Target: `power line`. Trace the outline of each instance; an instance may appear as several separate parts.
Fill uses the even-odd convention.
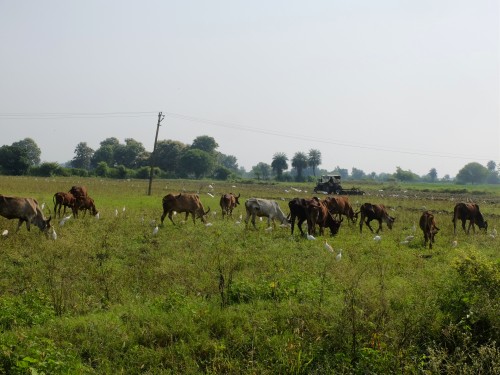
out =
[[[181,120],[200,123],[237,130],[274,136],[284,138],[302,140],[330,145],[353,148],[420,156],[468,160],[480,160],[487,161],[495,159],[491,158],[458,154],[438,152],[423,150],[399,149],[394,147],[390,147],[370,144],[364,144],[333,139],[323,137],[319,138],[310,135],[255,128],[231,122],[227,122],[208,119],[182,114],[171,112],[163,112],[165,116]],[[71,119],[91,119],[114,118],[130,118],[149,117],[157,112],[151,111],[134,112],[65,112],[61,113],[53,112],[2,113],[0,113],[0,120],[26,120]]]

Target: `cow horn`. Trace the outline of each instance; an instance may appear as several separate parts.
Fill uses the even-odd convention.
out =
[[[242,195],[241,194],[240,192],[236,198],[238,198]]]
[[[208,209],[205,213],[204,211],[204,215],[207,215],[210,211],[210,207],[208,207]]]

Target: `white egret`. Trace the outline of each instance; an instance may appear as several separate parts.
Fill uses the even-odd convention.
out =
[[[206,223],[205,226],[208,227],[212,226],[213,224],[209,222],[210,223]]]
[[[122,209],[123,214],[126,210],[126,209],[125,205]]]
[[[208,187],[208,188],[213,189],[213,186],[209,184]]]
[[[329,244],[328,244],[327,240],[325,240],[324,247],[326,250],[332,253],[334,253],[334,251],[331,245]]]
[[[119,210],[115,209],[115,217],[119,216],[118,215],[118,211]]]
[[[158,231],[159,231],[159,227],[157,225],[153,230],[153,235],[157,235]]]
[[[54,228],[53,227],[52,234],[52,239],[55,240],[57,239],[57,234]]]
[[[264,230],[268,232],[269,232],[273,230],[273,228],[274,227],[270,226]]]
[[[381,241],[381,236],[377,235],[372,239],[377,242]]]
[[[70,215],[66,217],[64,217],[64,218],[60,220],[59,225],[59,226],[63,226],[71,217],[71,215]]]
[[[9,232],[7,229],[2,232],[2,236],[7,236]]]
[[[100,217],[100,215],[99,211],[95,216],[95,217],[98,221]]]
[[[45,202],[43,202],[41,206],[42,211],[43,210],[45,206]]]
[[[316,240],[316,239],[313,235],[307,234],[306,238],[309,240]]]
[[[342,249],[339,249],[339,253],[336,255],[335,259],[338,261],[340,261],[342,257]]]
[[[452,247],[457,247],[458,243],[457,240],[454,240],[452,243]]]
[[[497,233],[497,232],[496,228],[494,228],[491,233],[492,235],[496,237]]]
[[[405,240],[406,241],[408,242],[413,240],[415,236],[414,235],[410,235],[406,237]]]

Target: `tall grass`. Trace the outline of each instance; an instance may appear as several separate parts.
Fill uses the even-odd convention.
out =
[[[14,231],[17,223],[0,218],[0,230],[8,229],[10,234],[0,240],[0,373],[47,373],[245,373],[348,374],[495,373],[499,367],[498,336],[500,271],[498,257],[498,239],[481,232],[468,236],[460,229],[454,236],[450,214],[456,201],[468,197],[478,200],[474,194],[408,189],[403,186],[363,186],[369,195],[350,198],[356,209],[364,202],[384,203],[397,219],[392,232],[384,225],[380,243],[373,241],[373,234],[365,227],[360,235],[359,225],[343,223],[338,236],[327,239],[334,249],[343,249],[341,262],[323,248],[324,237],[311,242],[280,227],[265,232],[266,222],[258,223],[259,231],[237,222],[245,210],[239,205],[231,219],[222,220],[217,203],[221,192],[242,192],[241,202],[252,196],[276,199],[287,213],[287,201],[295,196],[312,197],[312,192],[290,191],[290,184],[211,183],[203,181],[155,181],[152,197],[146,195],[147,182],[98,179],[47,179],[0,177],[1,194],[33,197],[48,205],[56,191],[67,191],[73,184],[86,184],[100,212],[100,220],[90,216],[69,220],[61,228],[53,218],[58,240],[46,239],[37,229]],[[169,192],[199,192],[205,208],[210,207],[210,228],[175,215],[176,226],[166,220],[156,236],[152,234],[162,212],[161,197]],[[439,230],[433,250],[423,248],[423,237],[418,229],[409,245],[401,243],[413,230],[423,208],[434,210]],[[499,228],[500,203],[499,194],[480,194],[479,205],[491,228]],[[302,190],[312,190],[310,186],[293,184]]]

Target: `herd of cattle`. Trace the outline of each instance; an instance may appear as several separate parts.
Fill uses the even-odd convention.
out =
[[[320,235],[324,235],[324,228],[329,228],[331,235],[337,234],[344,216],[353,223],[357,221],[360,214],[359,228],[361,233],[364,223],[373,233],[374,231],[370,224],[375,219],[378,223],[377,233],[381,232],[383,221],[387,224],[388,228],[392,229],[395,218],[389,215],[384,205],[367,203],[362,204],[359,211],[354,212],[347,196],[332,196],[322,200],[316,197],[310,199],[296,198],[289,201],[290,214],[286,216],[275,200],[252,198],[247,199],[245,203],[246,216],[245,221],[247,226],[251,217],[252,226],[256,227],[255,221],[256,217],[268,217],[268,226],[275,225],[274,219],[278,220],[283,226],[290,226],[293,235],[296,220],[301,234],[305,235],[301,225],[306,221],[309,235],[315,235],[318,225]],[[205,223],[210,207],[206,212],[198,194],[181,193],[177,195],[169,194],[162,199],[163,213],[161,217],[162,224],[167,215],[173,224],[175,224],[172,217],[173,213],[185,213],[185,221],[191,213],[193,224],[198,217]],[[465,232],[469,233],[471,226],[475,232],[475,225],[486,230],[488,225],[481,213],[477,204],[469,203],[459,203],[455,205],[452,219],[454,226],[454,233],[456,233],[456,224],[459,219]],[[439,230],[434,217],[431,211],[424,211],[420,217],[419,225],[424,235],[424,243],[431,248],[436,234]],[[222,216],[231,216],[234,209],[239,203],[240,194],[236,195],[230,193],[221,195],[220,202]],[[467,219],[470,225],[465,229]]]
[[[370,224],[375,219],[378,223],[377,233],[381,232],[383,221],[391,230],[396,219],[389,215],[384,205],[367,203],[362,204],[359,211],[354,212],[347,196],[332,196],[324,199],[314,197],[309,199],[301,198],[294,198],[287,203],[291,214],[285,215],[278,203],[274,200],[255,198],[250,198],[245,201],[246,216],[245,221],[247,226],[250,220],[256,229],[255,217],[266,217],[268,221],[268,226],[275,226],[274,219],[278,220],[282,226],[290,227],[293,236],[296,221],[301,234],[305,235],[302,226],[306,220],[308,235],[314,236],[318,226],[320,235],[324,235],[324,228],[329,228],[331,236],[337,234],[344,217],[353,224],[359,219],[359,227],[361,233],[364,223],[373,233],[374,230]],[[41,230],[47,233],[51,226],[51,217],[46,219],[36,200],[32,198],[11,197],[0,195],[0,215],[8,219],[19,219],[17,231],[24,221],[29,231],[31,223],[35,225]],[[162,225],[167,214],[172,223],[175,224],[172,216],[176,213],[185,213],[185,220],[191,215],[194,224],[197,218],[206,223],[206,216],[211,209],[205,210],[198,194],[181,193],[176,195],[169,194],[162,198],[163,212],[161,219]],[[99,216],[93,199],[89,196],[85,186],[74,186],[67,192],[56,192],[53,198],[55,216],[59,215],[62,207],[64,216],[66,208],[70,208],[74,217],[78,217],[79,211],[90,211],[93,216]],[[475,232],[475,225],[486,230],[488,225],[481,213],[477,204],[469,203],[459,203],[454,206],[453,222],[455,234],[457,221],[461,221],[463,230],[469,233],[471,226]],[[419,225],[423,232],[425,247],[428,243],[430,248],[439,229],[431,211],[424,211],[420,217]],[[235,207],[240,204],[239,199],[241,194],[221,194],[220,203],[223,217],[231,217]],[[465,228],[467,219],[470,225]]]

